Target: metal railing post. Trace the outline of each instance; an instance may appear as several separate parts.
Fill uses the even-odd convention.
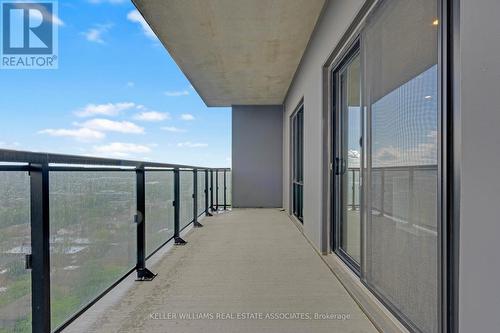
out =
[[[215,180],[216,186],[215,190],[216,202],[216,211],[220,210],[219,209],[219,188],[218,173],[219,175],[218,169],[215,169],[215,173],[216,175]]]
[[[193,226],[196,227],[203,227],[203,226],[198,220],[198,173],[197,169],[193,169],[193,215],[194,217],[193,222]]]
[[[50,226],[49,203],[49,168],[47,163],[44,164],[30,165],[30,197],[31,203],[30,207],[31,219],[31,255],[27,256],[26,268],[31,268],[32,310],[32,332],[37,333],[49,333],[51,329],[50,300]]]
[[[205,215],[208,216],[212,216],[212,215],[209,211],[209,182],[208,178],[209,174],[209,170],[207,168],[205,171],[205,187],[204,191],[205,195]]]
[[[418,221],[415,221],[414,216],[415,207],[414,198],[414,167],[410,166],[409,169],[408,200],[409,205],[408,208],[409,212],[408,213],[408,221],[412,224],[416,224],[414,223]]]
[[[351,208],[353,212],[354,211],[356,210],[355,203],[355,193],[356,189],[355,178],[355,169],[353,169],[352,172],[352,204]]]
[[[382,168],[381,171],[381,216],[384,216],[385,214],[384,207],[385,197],[384,199],[385,193],[385,169]]]
[[[213,212],[214,211],[214,207],[213,198],[214,200],[213,189],[214,184],[213,181],[213,169],[210,169],[210,208]]]
[[[227,210],[227,195],[226,191],[227,193],[226,180],[226,176],[227,172],[228,171],[224,170],[224,179],[223,183],[224,189],[224,210]]]
[[[137,281],[151,281],[157,276],[146,268],[146,234],[145,225],[146,221],[145,208],[145,169],[142,167],[136,169],[136,198],[137,202],[136,206],[137,212],[135,216],[135,222],[137,225],[137,240],[136,244],[137,248],[137,261],[136,265],[137,277]]]
[[[175,168],[174,171],[174,245],[183,245],[188,243],[180,237],[180,204],[181,206],[180,199],[180,172],[178,168]]]

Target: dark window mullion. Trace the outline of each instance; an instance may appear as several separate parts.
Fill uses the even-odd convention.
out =
[[[302,222],[303,191],[303,158],[304,154],[303,149],[303,142],[304,138],[303,129],[303,106],[301,106],[299,110],[291,117],[292,125],[292,170],[292,210],[293,214],[299,218]]]

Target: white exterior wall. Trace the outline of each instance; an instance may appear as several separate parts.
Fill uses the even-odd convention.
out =
[[[460,48],[461,64],[461,89],[460,93],[461,113],[461,199],[459,285],[459,332],[498,332],[500,328],[500,290],[498,286],[500,279],[500,102],[500,25],[498,18],[500,11],[500,0],[461,0]]]
[[[459,95],[461,119],[456,125],[460,139],[461,192],[460,197],[459,305],[459,332],[496,332],[500,326],[500,289],[497,284],[500,279],[500,162],[500,93],[500,25],[497,18],[500,11],[500,0],[460,0],[460,62],[459,69],[461,77]],[[304,232],[317,248],[321,250],[322,230],[322,147],[323,143],[322,128],[322,66],[363,4],[364,0],[337,0],[328,2],[313,35],[284,102],[284,145],[283,206],[290,212],[290,116],[302,98],[304,99]]]
[[[283,205],[290,213],[290,117],[301,99],[304,98],[304,205],[303,216],[304,224],[303,229],[306,236],[311,240],[319,251],[322,246],[321,242],[322,236],[322,186],[323,182],[322,175],[322,151],[323,147],[322,120],[322,67],[344,33],[364,3],[364,0],[337,0],[333,1],[327,1],[322,16],[318,22],[284,102],[284,113],[283,162],[284,168],[283,177]]]

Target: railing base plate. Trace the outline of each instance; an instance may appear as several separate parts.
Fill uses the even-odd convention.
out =
[[[174,241],[174,245],[183,246],[181,245],[185,245],[188,243],[180,237],[175,237]]]
[[[196,221],[193,223],[193,227],[198,228],[203,227],[203,224],[199,223],[201,222]]]
[[[138,269],[137,272],[137,277],[136,281],[151,281],[158,275],[151,272],[151,271],[146,268],[142,268],[144,269]]]

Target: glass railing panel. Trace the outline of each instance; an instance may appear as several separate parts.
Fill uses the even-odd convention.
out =
[[[383,214],[383,170],[379,169],[372,169],[371,178],[371,203],[372,214]]]
[[[189,170],[187,171],[180,171],[180,220],[179,222],[181,230],[183,228],[193,221],[194,217],[193,210],[193,195],[194,191],[193,182],[193,171]]]
[[[227,200],[227,205],[231,205],[232,203],[232,175],[231,171],[227,171],[226,174],[226,180],[227,194],[226,192]]]
[[[360,200],[360,175],[359,168],[349,168],[347,171],[347,189],[346,187],[347,193],[347,201],[346,205],[348,210],[356,210],[359,208]]]
[[[173,171],[147,171],[145,174],[145,192],[146,196],[145,200],[146,230],[146,255],[149,255],[157,249],[174,235],[174,209],[173,205],[174,195],[174,176]]]
[[[384,201],[384,209],[386,214],[397,219],[408,219],[410,199],[409,197],[410,191],[409,182],[410,178],[409,171],[401,169],[385,169],[384,186],[384,191],[383,195]]]
[[[435,213],[438,209],[437,207],[438,199],[437,186],[434,185],[438,183],[438,171],[436,166],[432,166],[428,167],[414,168],[413,183],[413,188],[414,192],[412,200],[414,206],[412,211],[414,212],[413,216],[414,220],[411,222],[421,230],[435,234],[437,231],[437,221],[435,217]]]
[[[133,217],[136,213],[136,173],[131,171],[73,172],[50,172],[50,252],[51,274],[51,313],[52,327],[56,328],[80,309],[100,294],[118,279],[135,266],[136,258],[136,226]]]
[[[222,207],[224,204],[224,172],[222,171],[217,171],[218,177],[218,197],[217,197],[219,208],[224,208]]]
[[[0,333],[15,332],[31,332],[31,271],[25,268],[25,255],[31,253],[30,204],[30,180],[27,172],[8,171],[0,173],[0,293]]]
[[[197,193],[198,197],[197,204],[198,208],[197,210],[198,216],[202,214],[205,210],[205,199],[206,195],[204,191],[205,191],[205,171],[198,171],[197,188]]]

